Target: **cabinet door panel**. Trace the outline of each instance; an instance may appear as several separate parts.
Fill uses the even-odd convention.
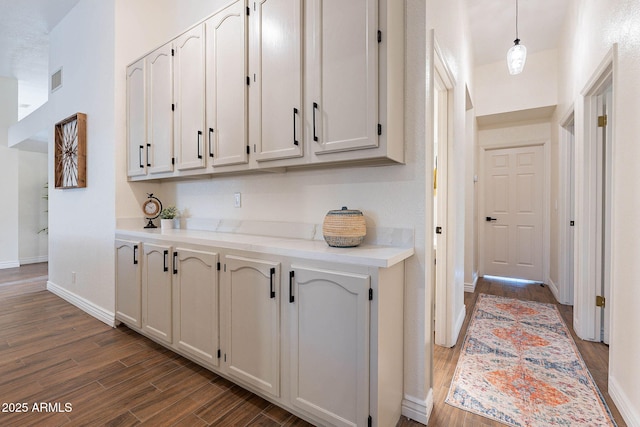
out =
[[[146,157],[147,157],[148,172],[152,174],[173,171],[173,163],[174,144],[173,135],[173,113],[172,109],[173,97],[173,71],[171,55],[171,44],[167,44],[153,52],[146,57],[146,65],[148,72],[148,102],[147,129],[148,136]]]
[[[142,59],[127,68],[127,117],[128,177],[146,175],[146,149],[147,145],[146,126],[146,96],[145,61]]]
[[[205,107],[204,48],[204,28],[201,24],[177,38],[174,44],[175,55],[174,59],[175,63],[176,129],[176,135],[178,171],[205,167],[205,157],[204,112]]]
[[[257,145],[256,150],[256,157],[258,161],[279,159],[302,156],[303,145],[301,84],[302,68],[302,49],[301,0],[262,0],[254,3],[255,15],[252,28],[252,60],[251,69],[256,77],[250,88],[253,109],[252,120],[252,127]]]
[[[142,291],[143,319],[142,326],[144,331],[157,338],[169,344],[173,343],[172,334],[172,289],[171,266],[172,253],[171,247],[151,244],[145,244],[143,250],[144,255],[143,264]]]
[[[206,77],[207,127],[206,131],[207,154],[212,160],[213,166],[220,166],[247,163],[248,125],[247,94],[247,66],[246,53],[247,35],[245,5],[244,1],[237,0],[236,2],[215,15],[206,22]]]
[[[141,328],[141,271],[139,259],[141,243],[123,240],[115,240],[116,264],[116,318],[130,326]]]
[[[292,266],[294,277],[291,332],[292,336],[291,361],[292,367],[292,399],[294,405],[337,426],[366,425],[369,412],[369,333],[370,309],[368,295],[371,277],[363,275]],[[340,386],[327,388],[325,384],[334,384]]]
[[[280,368],[279,348],[280,344],[279,325],[279,294],[280,264],[271,262],[232,256],[226,256],[225,304],[227,311],[227,337],[226,362],[229,374],[274,396],[279,396]]]
[[[190,250],[179,248],[175,251],[178,253],[175,279],[177,303],[176,307],[178,322],[176,339],[178,347],[190,354],[214,366],[218,366],[218,298],[217,263],[218,255],[215,253]]]
[[[314,79],[312,99],[308,100],[305,107],[314,110],[310,120],[315,122],[315,136],[319,139],[313,143],[317,154],[373,147],[378,147],[377,125],[378,121],[378,83],[377,0],[316,0],[312,6],[314,13],[313,27],[314,47],[311,51],[313,68],[310,72]]]

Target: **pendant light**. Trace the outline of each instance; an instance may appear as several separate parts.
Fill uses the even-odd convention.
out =
[[[515,75],[520,74],[523,70],[525,64],[527,51],[525,46],[520,44],[520,40],[518,37],[518,0],[516,0],[516,18],[515,22],[516,32],[516,38],[514,41],[514,45],[509,50],[507,54],[507,63],[510,75]]]

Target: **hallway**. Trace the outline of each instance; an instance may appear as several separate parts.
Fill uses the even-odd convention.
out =
[[[607,392],[608,370],[608,347],[601,343],[596,343],[579,340],[572,329],[573,307],[558,304],[547,286],[542,287],[538,284],[524,284],[516,282],[480,278],[474,293],[465,293],[466,318],[456,346],[452,348],[434,346],[434,406],[428,427],[455,426],[502,426],[502,424],[456,408],[444,403],[455,369],[468,324],[477,299],[480,293],[496,295],[513,298],[555,304],[558,308],[565,322],[571,331],[573,338],[597,385],[604,397],[619,427],[627,426]],[[406,427],[413,426],[413,424],[406,421],[398,425]]]

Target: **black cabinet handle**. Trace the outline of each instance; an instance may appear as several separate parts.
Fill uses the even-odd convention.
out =
[[[179,253],[175,252],[173,254],[173,274],[177,274],[178,273],[177,264],[177,258],[178,254]]]
[[[213,158],[214,156],[213,152],[212,151],[212,135],[214,131],[214,129],[213,128],[209,128],[209,142],[208,140],[209,149],[208,147],[209,153],[209,157]]]
[[[289,274],[289,301],[290,303],[294,303],[295,299],[293,293],[293,283],[295,274],[294,271],[290,271]]]
[[[197,155],[198,159],[202,159],[201,148],[201,141],[202,131],[198,130],[197,139]]]
[[[497,221],[497,218],[493,218],[489,216],[487,216],[486,219],[487,222]]]
[[[275,298],[276,294],[274,288],[274,279],[276,270],[275,268],[271,268],[270,271],[270,298]]]
[[[138,264],[138,245],[134,245],[133,250],[133,264],[136,265]]]
[[[147,145],[146,156],[146,162],[148,167],[151,167],[151,165],[149,161],[149,153],[151,148],[151,144],[148,143]]]
[[[140,145],[139,148],[139,166],[140,168],[144,168],[144,164],[142,162],[142,151],[144,150],[144,146],[142,145]]]
[[[318,138],[316,132],[316,112],[318,109],[318,105],[315,101],[313,104],[313,139],[316,143],[318,140]]]
[[[168,271],[168,250],[164,250],[164,266],[163,271],[166,272]]]
[[[294,107],[293,110],[293,133],[294,145],[299,145],[299,141],[296,138],[297,133],[296,130],[296,116],[298,113],[298,109]]]

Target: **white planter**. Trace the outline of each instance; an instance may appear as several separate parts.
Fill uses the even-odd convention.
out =
[[[169,230],[174,228],[174,219],[161,219],[161,230]]]

